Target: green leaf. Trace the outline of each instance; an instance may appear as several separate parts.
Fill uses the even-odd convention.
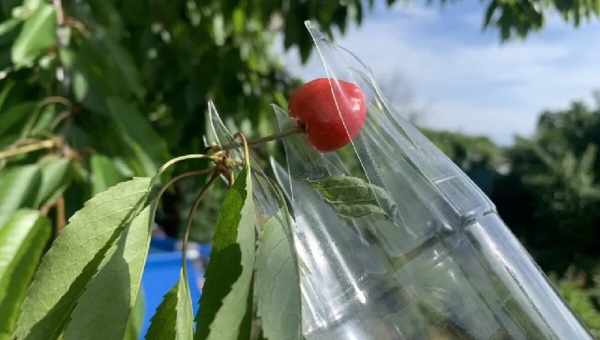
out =
[[[160,135],[157,134],[147,120],[140,113],[135,106],[117,97],[112,97],[106,100],[108,106],[111,119],[116,125],[120,136],[130,148],[131,152],[134,156],[136,161],[134,165],[138,174],[143,174],[149,176],[153,175],[168,156],[167,147]]]
[[[149,205],[132,221],[120,237],[106,253],[98,273],[94,276],[77,302],[70,321],[64,332],[64,340],[70,340],[84,339],[91,340],[120,339],[124,337],[130,314],[134,307],[139,291],[143,269],[147,256],[150,238],[151,214],[151,209]],[[90,325],[110,325],[110,327],[90,327]]]
[[[56,13],[54,8],[51,4],[42,3],[35,11],[25,22],[21,31],[13,45],[12,44],[11,56],[13,63],[17,66],[31,66],[34,60],[49,48],[55,45],[56,41]]]
[[[67,188],[69,177],[70,159],[51,157],[43,160],[40,162],[41,174],[41,182],[39,187],[34,205],[38,207],[48,202],[51,202],[59,196]]]
[[[135,304],[134,308],[131,313],[128,321],[125,336],[122,338],[125,340],[136,340],[140,339],[144,319],[145,307],[145,300],[143,290],[140,290]]]
[[[0,125],[0,135],[5,134],[9,132],[18,133],[20,135],[25,124],[27,118],[34,112],[36,108],[36,104],[32,102],[23,102],[8,108],[4,109],[0,112],[0,120],[3,122]]]
[[[270,340],[286,340],[301,339],[301,298],[297,262],[295,256],[291,235],[285,230],[290,227],[283,211],[272,217],[263,227],[263,232],[257,253],[256,264],[255,292],[257,303],[257,313],[261,320],[263,337]]]
[[[0,226],[4,224],[12,213],[21,207],[33,207],[35,202],[36,193],[41,181],[41,173],[38,165],[29,165],[27,166],[11,167],[0,172]]]
[[[368,183],[360,178],[348,176],[331,176],[318,180],[310,181],[311,185],[322,195],[326,202],[332,206],[340,216],[347,218],[355,218],[370,215],[377,215],[387,217],[391,216],[396,205],[394,201],[385,190],[375,185]]]
[[[182,268],[180,272],[180,276],[175,286],[166,294],[152,319],[151,325],[145,338],[148,340],[189,340],[193,338],[193,314],[190,293],[186,277],[185,270]]]
[[[0,23],[0,36],[2,36],[10,32],[16,28],[21,22],[22,21],[16,18],[12,18]]]
[[[256,217],[254,203],[252,197],[252,184],[249,169],[245,169],[240,174],[233,187],[227,192],[215,231],[212,243],[213,249],[210,262],[206,272],[202,295],[195,339],[234,340],[248,338],[250,332],[249,323],[242,323],[250,309],[248,305],[252,287],[252,279],[255,257],[255,227]]]
[[[104,43],[107,50],[110,54],[110,59],[115,65],[117,75],[120,75],[123,79],[127,88],[139,98],[144,97],[145,89],[141,82],[139,73],[135,63],[127,50],[122,47],[122,46],[111,39],[108,38],[103,40]]]
[[[32,210],[20,210],[13,214],[6,224],[0,227],[0,340],[10,339],[16,323],[20,307],[25,297],[27,287],[28,287],[38,263],[51,234],[51,226],[49,221],[46,217],[40,216],[39,212]]]
[[[15,85],[15,81],[6,81],[0,92],[0,113],[4,110],[4,105],[11,91]]]
[[[117,185],[89,200],[82,209],[73,215],[68,224],[44,257],[36,274],[23,306],[16,333],[18,339],[55,339],[60,333],[68,319],[79,297],[84,291],[85,287],[97,270],[106,252],[141,208],[147,198],[151,180],[147,178],[136,178]]]
[[[91,156],[90,161],[91,176],[92,192],[95,194],[102,191],[111,186],[123,180],[124,178],[112,160],[104,155],[95,154]]]

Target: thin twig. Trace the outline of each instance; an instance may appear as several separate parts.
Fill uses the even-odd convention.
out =
[[[59,125],[60,123],[71,116],[71,111],[63,111],[56,115],[56,116],[51,123],[49,129],[50,131],[54,131]]]
[[[40,101],[39,106],[42,107],[51,104],[61,104],[66,107],[72,107],[72,103],[69,99],[62,96],[49,96]]]
[[[23,146],[5,150],[0,152],[0,160],[40,150],[45,149],[50,149],[58,147],[62,144],[61,140],[56,138],[44,140]]]
[[[57,22],[59,26],[63,26],[65,22],[65,16],[64,11],[61,0],[53,0],[53,4],[56,10],[57,14]]]
[[[56,204],[56,221],[55,219],[56,226],[56,234],[58,235],[64,228],[66,224],[65,210],[65,201],[63,196],[62,195],[57,199]]]
[[[204,154],[190,154],[188,155],[180,156],[172,159],[162,165],[158,172],[159,175],[165,172],[168,168],[177,163],[184,160],[195,159],[213,159],[209,156]]]
[[[234,135],[234,138],[239,138],[242,142],[243,147],[244,151],[244,165],[248,168],[250,160],[249,142],[244,134],[240,132],[239,132]],[[271,139],[282,137],[282,134],[279,134],[279,136],[275,135],[269,136],[262,138],[263,142],[266,141],[273,140]],[[284,135],[288,135],[290,134],[292,130],[290,130]]]
[[[288,129],[275,134],[247,141],[248,146],[253,146],[261,144],[286,137],[291,135],[298,134],[305,131],[300,127],[295,127]],[[240,143],[236,142],[235,143],[227,144],[223,146],[217,147],[218,150],[228,150],[241,147],[244,145]]]
[[[185,264],[186,260],[189,237],[191,229],[191,225],[193,220],[193,217],[198,207],[200,202],[210,187],[219,176],[219,172],[215,169],[212,174],[210,178],[201,189],[197,195],[195,199],[192,207],[189,212],[186,223],[186,227],[184,233],[183,241],[182,246],[182,262],[183,268],[186,268]]]
[[[159,202],[161,197],[168,188],[176,182],[184,178],[195,176],[198,176],[205,175],[214,171],[214,168],[208,168],[206,169],[186,172],[179,175],[169,180],[161,189],[157,195],[156,198],[157,203]]]

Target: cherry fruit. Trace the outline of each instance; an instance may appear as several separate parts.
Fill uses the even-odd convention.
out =
[[[349,143],[361,130],[365,124],[367,108],[365,96],[362,90],[356,84],[344,81],[327,78],[318,78],[307,83],[295,90],[291,97],[288,109],[291,115],[305,131],[311,144],[318,150],[324,152],[336,150]]]

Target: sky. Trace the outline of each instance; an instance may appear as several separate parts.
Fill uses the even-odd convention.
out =
[[[361,27],[354,26],[343,35],[337,35],[336,42],[351,50],[370,66],[381,86],[399,111],[416,110],[418,124],[430,127],[488,136],[499,144],[508,145],[513,142],[515,135],[528,136],[534,131],[539,114],[544,110],[566,108],[572,100],[583,100],[593,104],[592,92],[600,88],[600,21],[584,23],[578,29],[566,24],[556,15],[551,15],[543,31],[531,33],[525,40],[518,39],[501,44],[498,31],[493,28],[481,29],[485,9],[479,1],[460,1],[443,6],[437,5],[425,6],[415,2],[398,4],[391,8],[379,5],[365,18]],[[295,49],[283,53],[283,61],[292,74],[308,80],[323,72],[314,52],[307,64],[302,65]]]

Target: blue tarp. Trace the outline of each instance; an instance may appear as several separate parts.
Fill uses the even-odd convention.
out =
[[[172,239],[156,237],[152,239],[150,251],[142,279],[142,284],[145,301],[145,308],[144,321],[141,336],[141,340],[149,327],[151,318],[162,301],[164,296],[175,284],[178,278],[182,259],[180,250],[176,249],[176,241]],[[197,247],[200,258],[196,260],[192,261],[188,259],[188,279],[195,313],[197,312],[200,295],[200,284],[203,274],[203,268],[201,264],[206,262],[207,258],[210,253],[210,245],[201,245]]]

